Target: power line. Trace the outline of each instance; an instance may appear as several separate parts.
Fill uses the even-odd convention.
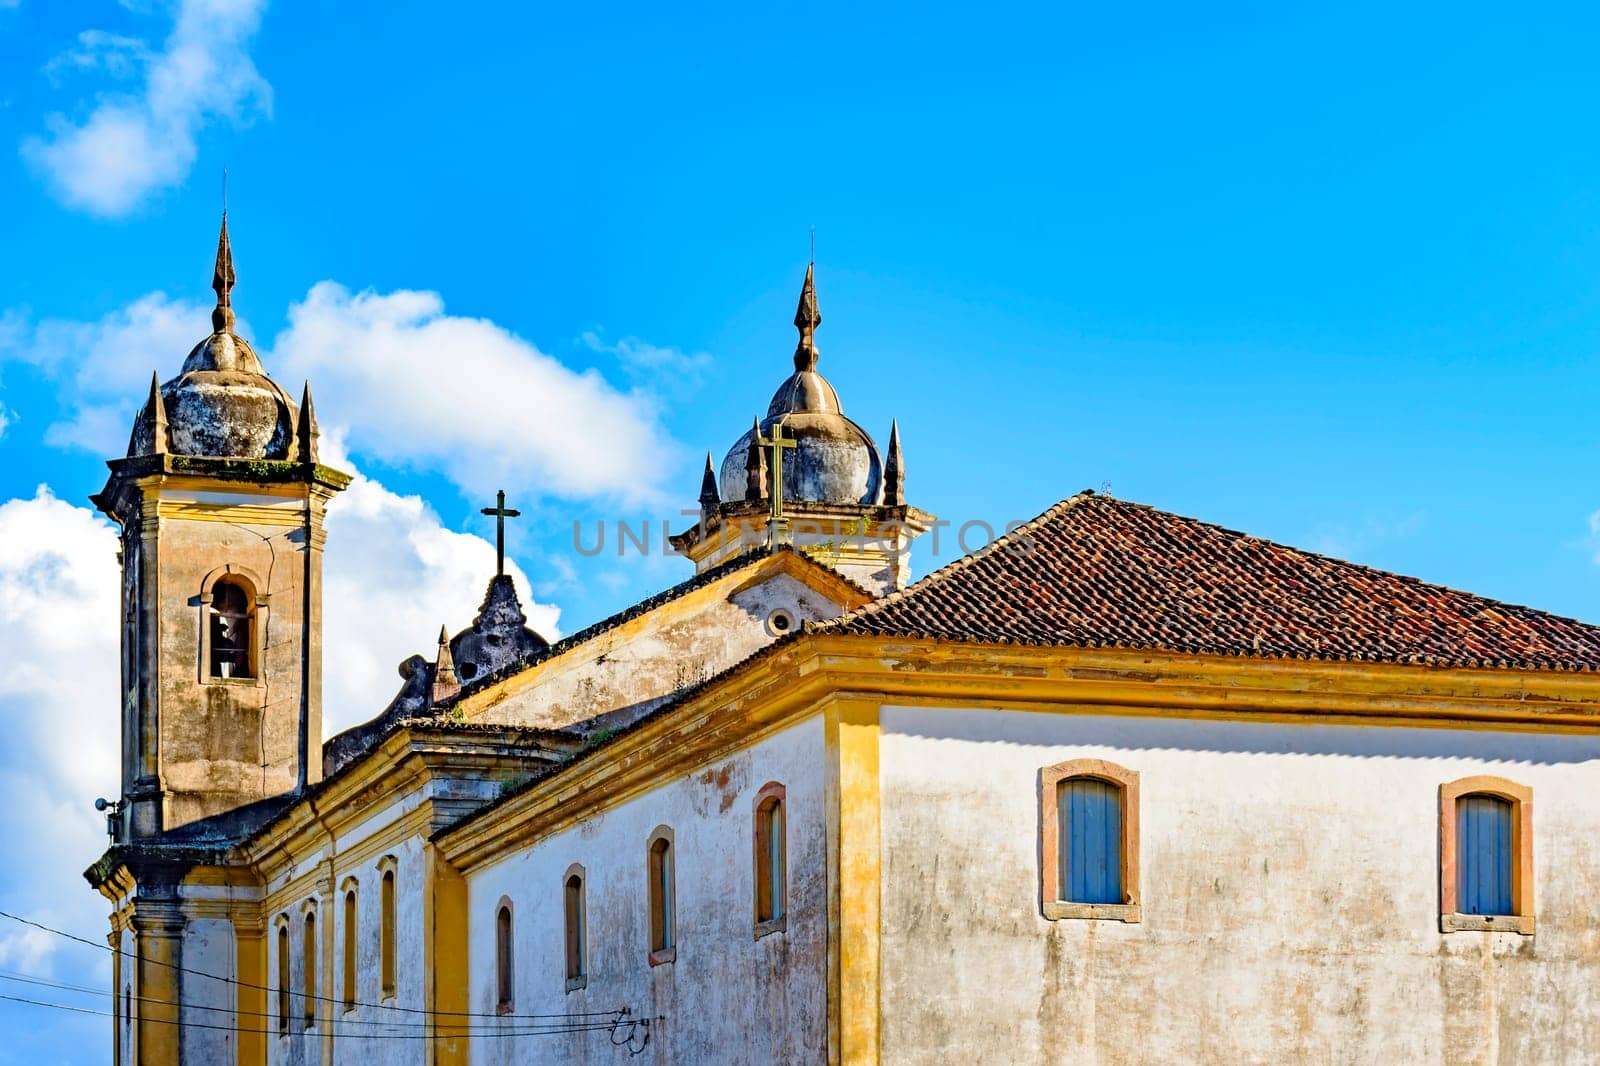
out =
[[[153,964],[196,976],[243,988],[277,994],[280,989],[185,967],[161,960],[144,958],[135,953],[92,940],[1,910],[0,918],[8,919],[81,944],[140,962]],[[454,1012],[405,1007],[389,1004],[354,1001],[353,1006],[429,1016],[440,1015],[452,1018],[481,1018],[537,1021],[544,1019],[566,1019],[579,1017],[602,1018],[625,1015],[629,1008],[608,1010],[551,1014],[527,1013],[504,1014],[484,1012]],[[307,1000],[337,1004],[342,1007],[348,1002],[341,998],[290,992],[303,1002]]]
[[[132,1002],[177,1008],[181,1010],[210,1012],[275,1020],[281,1018],[277,1012],[249,1010],[175,1001],[154,997],[130,994],[127,998]],[[108,994],[105,989],[54,981],[36,976],[0,970],[0,980],[13,982],[86,995],[103,996]],[[435,1028],[438,1023],[401,1021],[388,1022],[365,1019],[330,1018],[326,1021],[332,1026],[354,1026],[402,1029]],[[505,1032],[505,1026],[443,1023],[456,1035],[501,1034]],[[573,1023],[602,1028],[632,1024],[633,1020],[625,1017],[631,1012],[625,1009],[613,1023],[600,1021]],[[547,1027],[538,1025],[534,1028],[563,1029],[557,1022]],[[291,993],[301,1003],[305,1002],[304,997]],[[109,992],[116,999],[117,992]],[[344,1035],[362,1035],[357,1032]]]
[[[631,1031],[636,1027],[644,1029],[645,1036],[639,1050],[648,1042],[651,1019],[630,1019],[615,1023],[593,1022],[534,1029],[505,1029],[477,1034],[461,1033],[446,1025],[444,1032],[395,1034],[346,1034],[340,1039],[365,1039],[426,1040],[445,1039],[460,1035],[475,1035],[507,1037],[560,1035],[612,1031],[613,1043],[622,1046],[614,1039],[616,1030],[628,1026],[630,1034],[626,1041],[631,1047]],[[156,1024],[175,1025],[186,1028],[260,1035],[277,1035],[281,1030],[245,1028],[237,1026],[140,1016],[140,1024]],[[115,1017],[114,1012],[10,995],[0,993],[0,1001],[102,1017]]]

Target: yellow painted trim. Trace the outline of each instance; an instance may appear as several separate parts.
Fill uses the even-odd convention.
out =
[[[201,522],[215,522],[233,525],[255,525],[297,528],[305,524],[304,508],[277,507],[265,505],[221,504],[192,501],[160,500],[155,511],[159,518]]]
[[[268,981],[265,925],[258,918],[252,923],[235,918],[233,926],[236,946],[237,1008],[241,1031],[237,1035],[237,1066],[265,1066],[267,1059],[267,1029],[271,1028],[267,1012],[267,987]]]
[[[426,1004],[433,1026],[425,1060],[431,1066],[464,1066],[469,1060],[470,1033],[466,1030],[469,1002],[467,885],[464,877],[442,857],[438,849],[429,844],[423,855],[425,884],[424,907],[424,957],[427,968],[425,987]]]
[[[879,706],[866,700],[832,702],[823,714],[827,757],[825,786],[829,866],[829,1062],[863,1064],[878,1062],[880,1037],[881,781],[879,759],[880,735]]]

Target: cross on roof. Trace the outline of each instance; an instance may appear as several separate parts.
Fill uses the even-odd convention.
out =
[[[757,437],[757,445],[768,450],[772,483],[769,495],[770,508],[768,525],[773,545],[780,541],[786,521],[783,512],[783,484],[782,457],[785,450],[797,448],[797,440],[784,438],[782,422],[774,422],[769,437]]]
[[[522,513],[518,510],[506,508],[506,493],[501,489],[497,493],[497,503],[495,507],[482,509],[481,514],[496,517],[497,576],[504,576],[505,540],[505,519],[519,517]]]

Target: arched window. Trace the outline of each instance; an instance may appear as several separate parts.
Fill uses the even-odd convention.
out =
[[[316,1019],[318,959],[315,911],[309,911],[305,914],[303,929],[303,1025],[306,1030],[314,1026]]]
[[[1041,903],[1045,918],[1090,918],[1138,921],[1138,774],[1102,760],[1074,760],[1041,770]]]
[[[1441,931],[1498,930],[1532,933],[1534,929],[1532,881],[1532,790],[1498,777],[1475,776],[1440,787]]]
[[[290,1025],[290,954],[287,918],[282,918],[278,926],[277,933],[277,998],[278,1030],[280,1034],[288,1034]]]
[[[384,870],[381,880],[380,903],[380,960],[382,997],[396,996],[396,903],[395,872],[392,868]]]
[[[254,652],[255,596],[243,579],[231,575],[219,579],[211,587],[208,612],[210,676],[219,679],[255,678]]]
[[[566,987],[569,991],[587,985],[585,877],[583,867],[576,863],[568,868],[563,883],[565,930],[565,955]]]
[[[648,903],[649,911],[649,963],[655,965],[670,962],[675,958],[675,884],[673,830],[661,825],[650,836],[647,848]]]
[[[498,1013],[510,1013],[514,1008],[514,956],[512,911],[509,902],[502,900],[496,915],[496,975],[497,1007]]]
[[[760,790],[756,799],[753,854],[754,858],[755,918],[758,935],[781,929],[787,910],[785,793],[782,784],[770,783]]]
[[[357,907],[356,888],[352,885],[345,891],[343,911],[343,948],[342,995],[343,1009],[348,1012],[355,1009],[357,997]]]

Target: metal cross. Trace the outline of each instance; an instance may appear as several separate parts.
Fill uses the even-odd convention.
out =
[[[772,543],[778,543],[786,522],[783,511],[783,486],[782,455],[785,450],[797,448],[797,440],[784,438],[782,422],[775,422],[771,430],[771,436],[767,438],[758,437],[757,444],[768,450],[771,480],[769,524]]]
[[[497,576],[504,576],[505,540],[505,519],[519,517],[522,513],[518,510],[505,508],[506,496],[504,490],[499,490],[497,494],[497,505],[493,508],[483,508],[481,514],[496,517],[497,531],[496,547],[497,551]]]

